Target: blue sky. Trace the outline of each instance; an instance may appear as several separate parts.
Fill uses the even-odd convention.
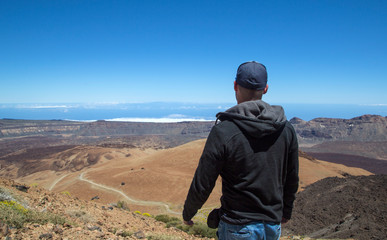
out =
[[[263,100],[274,103],[387,104],[386,92],[387,88],[387,1],[328,0],[282,1],[155,1],[81,1],[77,0],[15,1],[0,0],[0,103],[96,103],[173,102],[222,103],[234,102],[233,82],[238,65],[246,61],[255,60],[267,65],[269,80],[269,91]]]

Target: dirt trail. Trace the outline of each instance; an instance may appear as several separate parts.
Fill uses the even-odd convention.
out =
[[[179,215],[181,215],[181,212],[177,212],[170,209],[169,205],[166,204],[166,203],[155,201],[150,201],[138,200],[134,199],[127,195],[123,192],[114,188],[100,184],[94,182],[90,180],[85,178],[84,175],[87,172],[84,172],[79,175],[79,180],[86,182],[100,188],[118,193],[123,196],[126,200],[132,203],[137,205],[152,206],[160,206],[164,208],[165,208],[166,212],[169,213]]]
[[[53,190],[57,183],[58,183],[63,179],[69,175],[70,174],[66,174],[64,175],[53,182],[49,189],[51,192]]]

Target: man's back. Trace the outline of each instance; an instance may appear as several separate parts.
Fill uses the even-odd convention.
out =
[[[295,138],[294,130],[288,121],[285,122],[275,131],[265,136],[252,136],[233,122],[237,120],[226,120],[215,127],[214,131],[219,131],[218,128],[224,128],[220,131],[226,130],[230,136],[225,146],[226,156],[225,163],[220,173],[223,182],[222,211],[226,214],[223,218],[226,222],[241,224],[259,220],[279,223],[282,219],[283,199],[283,187],[289,171],[297,168],[295,159],[298,159],[297,142]],[[298,179],[295,174],[294,180],[291,180],[294,189],[297,189]],[[295,196],[289,196],[292,200]]]
[[[207,178],[202,176],[213,176],[209,179],[215,179],[219,173],[222,178],[222,189],[223,195],[221,199],[222,207],[221,206],[222,219],[233,224],[242,224],[253,221],[261,221],[280,222],[283,214],[282,209],[290,214],[295,192],[298,186],[298,153],[297,139],[293,128],[284,116],[282,108],[273,107],[262,101],[253,101],[240,104],[226,112],[217,114],[221,123],[214,126],[209,136],[197,171],[199,175],[193,182],[199,189],[206,189],[209,183]],[[285,199],[289,200],[290,204],[283,205],[283,187],[285,183],[292,194],[288,194]],[[207,190],[200,194],[209,195]]]

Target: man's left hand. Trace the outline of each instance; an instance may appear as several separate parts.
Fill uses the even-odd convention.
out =
[[[187,221],[184,221],[184,225],[185,224],[189,226],[191,226],[195,223],[191,220]]]
[[[289,220],[290,219],[285,219],[287,218],[282,217],[281,224],[286,224]]]

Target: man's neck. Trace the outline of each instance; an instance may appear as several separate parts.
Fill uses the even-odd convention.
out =
[[[262,100],[262,98],[257,98],[255,99],[250,99],[239,101],[237,101],[237,104],[242,104],[240,103],[251,101],[255,101]]]

